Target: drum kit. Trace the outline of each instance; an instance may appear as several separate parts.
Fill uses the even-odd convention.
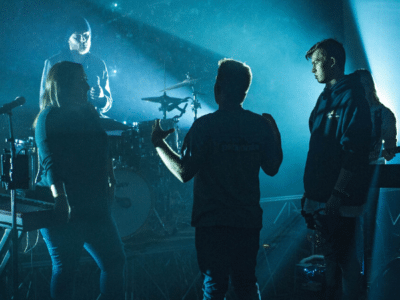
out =
[[[110,152],[114,162],[114,169],[117,182],[115,193],[115,200],[112,207],[112,211],[121,235],[125,243],[131,241],[135,242],[136,238],[151,237],[161,237],[168,236],[176,232],[182,227],[190,225],[190,217],[192,193],[192,188],[190,184],[183,185],[170,173],[162,163],[156,151],[151,142],[151,134],[154,120],[134,123],[132,127],[107,119],[102,120],[110,142]],[[197,112],[201,107],[198,97],[199,93],[194,88],[199,79],[193,79],[188,76],[184,81],[172,86],[164,88],[161,96],[144,98],[140,100],[160,104],[159,110],[164,114],[160,124],[163,129],[175,128],[175,131],[167,139],[168,144],[178,153],[182,145],[184,134],[178,125],[179,120],[186,111],[190,99],[195,121],[197,117]],[[192,97],[178,98],[168,96],[167,91],[189,86],[192,90]],[[178,110],[180,114],[168,119],[167,114],[174,110]]]

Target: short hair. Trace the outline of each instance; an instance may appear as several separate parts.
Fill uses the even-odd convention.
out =
[[[222,89],[227,95],[229,101],[242,103],[244,100],[250,87],[252,79],[252,75],[251,68],[245,63],[231,59],[226,58],[219,61],[218,64],[219,65],[217,79],[216,79],[218,83]]]
[[[72,15],[67,18],[64,39],[66,44],[68,44],[69,39],[73,33],[77,32],[89,32],[91,36],[92,32],[91,27],[87,19],[79,15]]]
[[[311,58],[314,52],[319,49],[323,50],[324,53],[328,58],[333,57],[336,59],[336,62],[341,71],[344,71],[345,64],[346,60],[346,56],[343,44],[334,39],[330,38],[331,39],[326,39],[317,43],[310,48],[307,52],[305,56],[307,60]]]

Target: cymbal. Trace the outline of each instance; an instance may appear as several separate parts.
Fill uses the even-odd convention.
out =
[[[164,92],[164,95],[157,97],[153,97],[141,98],[141,100],[157,103],[167,103],[165,102],[172,103],[178,103],[187,102],[188,100],[189,99],[176,98],[167,96]]]
[[[164,92],[166,91],[175,89],[186,86],[192,86],[200,79],[185,79],[184,81],[169,87],[165,88],[165,89],[160,91],[160,92]]]

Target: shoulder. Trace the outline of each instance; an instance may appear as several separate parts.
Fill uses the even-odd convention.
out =
[[[245,117],[254,121],[255,122],[265,123],[265,118],[261,115],[256,113],[249,110],[244,110],[243,112]]]
[[[37,119],[36,127],[36,131],[46,130],[45,129],[47,124],[48,124],[58,119],[58,109],[55,107],[48,107],[43,110],[40,113]]]
[[[47,64],[53,65],[59,62],[64,61],[68,61],[71,59],[68,57],[68,53],[65,52],[65,51],[61,51],[47,59],[45,62]]]
[[[99,57],[95,55],[90,52],[87,54],[86,55],[88,56],[88,60],[93,64],[95,64],[104,68],[106,67],[106,65],[104,61],[105,60],[100,59]]]
[[[212,113],[210,113],[202,116],[195,120],[191,127],[192,128],[199,128],[205,126],[206,126],[211,123],[216,119],[216,115],[215,117],[216,112]]]
[[[380,107],[382,111],[382,116],[383,114],[384,118],[390,118],[395,119],[395,115],[389,108],[382,104],[381,103]]]
[[[368,103],[365,97],[365,94],[363,89],[359,82],[355,80],[354,76],[349,75],[345,75],[345,77],[338,83],[339,87],[336,87],[335,94],[340,100],[341,104],[346,106],[349,108],[353,107],[354,108],[362,108],[369,111],[368,112],[369,115],[370,108]]]

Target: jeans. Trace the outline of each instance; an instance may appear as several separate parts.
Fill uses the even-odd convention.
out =
[[[243,300],[259,300],[260,298],[255,271],[259,246],[260,229],[256,228],[238,228],[217,226],[215,227],[197,227],[195,234],[195,241],[197,253],[197,257],[200,270],[204,277],[203,286],[203,300],[223,300],[228,289],[230,279],[235,293],[238,299]]]
[[[317,220],[319,225],[318,230],[318,241],[325,259],[326,269],[326,299],[331,300],[338,299],[357,300],[360,290],[360,277],[361,269],[356,255],[355,238],[356,218],[338,217],[323,215],[318,215]]]
[[[52,274],[50,291],[52,299],[63,300],[72,299],[75,275],[83,248],[85,248],[94,259],[101,271],[100,278],[100,289],[101,295],[99,299],[122,300],[124,297],[124,275],[125,255],[122,242],[113,218],[110,216],[97,220],[72,220],[68,223],[47,228],[41,229],[41,233],[47,246],[52,262]]]

